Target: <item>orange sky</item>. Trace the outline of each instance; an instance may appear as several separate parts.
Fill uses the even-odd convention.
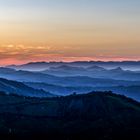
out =
[[[74,0],[69,1],[61,0],[19,0],[1,0],[0,3],[0,61],[1,65],[13,64],[14,63],[18,64],[25,63],[31,61],[54,61],[99,60],[103,60],[107,61],[112,60],[140,60],[140,27],[139,29],[140,21],[140,1],[136,0],[135,1],[127,0],[129,1],[115,0],[113,1],[109,0],[104,1],[104,0],[97,1],[87,0],[80,0],[82,1]]]

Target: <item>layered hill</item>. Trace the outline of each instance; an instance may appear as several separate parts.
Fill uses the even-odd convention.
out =
[[[31,62],[26,64],[20,65],[13,65],[7,66],[9,68],[13,68],[19,70],[29,70],[33,71],[31,70],[37,71],[44,70],[50,67],[58,67],[62,65],[66,65],[74,67],[76,66],[81,67],[92,67],[94,65],[101,67],[108,68],[112,69],[118,67],[122,67],[123,69],[134,70],[139,70],[140,68],[140,61],[121,61],[123,62],[118,61],[114,62],[116,61],[103,62],[105,61],[77,61],[73,62]]]
[[[43,73],[37,72],[26,71],[20,70],[16,70],[8,68],[0,68],[0,77],[2,78],[20,82],[21,85],[21,81],[25,86],[28,86],[28,88],[26,87],[26,91],[22,88],[23,93],[19,87],[20,91],[18,89],[18,93],[22,93],[23,95],[31,93],[41,96],[46,96],[45,92],[49,93],[48,92],[59,95],[64,95],[64,96],[74,93],[72,92],[82,93],[86,93],[94,90],[95,91],[106,91],[110,90],[133,98],[137,100],[140,100],[140,96],[139,92],[140,86],[139,73],[135,72],[132,75],[132,80],[121,80],[109,79],[109,78],[110,77],[105,74],[106,72],[111,75],[115,73],[123,73],[120,75],[127,76],[124,74],[128,73],[132,73],[131,72],[122,70],[121,68],[107,70],[101,67],[95,66],[93,66],[89,68],[88,67],[89,71],[94,72],[93,77],[85,76],[77,76],[65,77],[55,76]],[[55,71],[59,73],[59,70],[64,70],[69,71],[69,68],[72,75],[73,74],[74,74],[73,70],[80,73],[80,69],[83,73],[83,69],[81,69],[81,67],[77,68],[63,65],[58,68],[60,69]],[[108,78],[94,78],[93,78],[95,73],[95,77],[97,77],[99,72],[100,73],[106,77]],[[11,90],[11,85],[8,87],[10,92],[15,92],[14,87],[13,89],[13,86]],[[8,92],[5,90],[7,87],[3,88],[3,84],[1,87],[2,91]],[[133,81],[134,76],[135,74],[136,80],[137,81]],[[118,77],[118,75],[117,75],[113,77]],[[18,87],[15,87],[16,91]],[[16,86],[16,84],[13,85]]]
[[[140,104],[137,102],[124,96],[113,94],[110,92],[93,92],[88,94],[82,95],[73,95],[65,97],[45,98],[42,99],[22,97],[13,95],[6,95],[3,93],[0,94],[0,134],[6,134],[6,136],[13,136],[23,138],[33,138],[33,137],[37,138],[37,136],[49,139],[67,139],[71,140],[76,139],[80,139],[111,140],[123,138],[139,139],[140,123]]]
[[[48,92],[41,90],[35,89],[24,84],[20,82],[9,80],[1,78],[0,79],[0,91],[6,92],[8,94],[15,94],[23,96],[36,97],[50,97],[54,96],[54,95]]]
[[[118,93],[124,95],[128,97],[130,97],[138,101],[140,101],[140,85],[135,85],[135,82],[134,85],[124,86],[119,85],[117,86],[106,86],[102,85],[101,87],[99,86],[95,87],[94,85],[92,86],[76,86],[78,87],[70,86],[63,86],[55,85],[44,83],[27,82],[24,83],[24,84],[36,89],[43,89],[44,91],[48,91],[55,94],[55,95],[59,95],[64,96],[69,95],[75,92],[78,94],[87,93],[93,91],[111,91],[115,93]]]
[[[58,67],[51,67],[48,69],[44,71],[42,71],[42,73],[58,76],[66,77],[69,76],[86,76],[94,78],[100,78],[109,79],[122,80],[126,80],[139,81],[140,79],[140,72],[136,71],[124,70],[120,67],[117,67],[113,69],[105,69],[105,68],[94,65],[90,67],[76,67],[64,65],[62,65]]]
[[[23,82],[37,82],[51,84],[55,85],[68,86],[102,86],[115,86],[120,85],[124,86],[129,85],[140,85],[140,81],[135,81],[117,80],[106,78],[96,78],[85,76],[79,76],[63,77],[55,76],[47,74],[45,74],[37,72],[32,72],[19,70],[19,71],[13,69],[5,68],[0,68],[0,77],[2,78],[6,78],[6,79],[18,81]]]

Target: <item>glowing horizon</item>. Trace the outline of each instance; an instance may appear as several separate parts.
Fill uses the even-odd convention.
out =
[[[140,0],[131,1],[133,0],[105,0],[107,1],[101,0],[58,0],[1,0],[0,3],[0,65],[21,64],[33,61],[33,62],[40,61],[64,61],[68,62],[75,61],[91,61],[89,60],[114,61],[133,60],[135,61],[140,60],[140,37],[140,31],[139,27],[140,23]]]

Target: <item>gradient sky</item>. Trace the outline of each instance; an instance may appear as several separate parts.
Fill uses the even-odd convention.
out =
[[[106,60],[104,61],[113,60],[140,60],[140,0],[0,0],[0,65],[7,64],[18,63],[18,64],[27,62],[32,61],[64,61],[87,60]]]

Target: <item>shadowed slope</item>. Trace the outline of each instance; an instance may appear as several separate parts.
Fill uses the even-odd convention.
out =
[[[35,89],[24,84],[20,82],[9,80],[1,78],[0,79],[0,91],[3,91],[7,93],[8,94],[13,93],[19,95],[33,97],[51,97],[54,95],[52,94],[51,94],[42,90]]]
[[[51,139],[57,138],[64,139],[82,139],[80,138],[88,139],[92,138],[106,140],[110,139],[123,138],[133,137],[133,133],[135,136],[139,136],[140,124],[140,104],[130,99],[120,95],[116,95],[108,92],[104,93],[97,92],[99,93],[93,93],[82,95],[73,95],[65,97],[49,98],[40,99],[36,98],[25,98],[17,96],[0,95],[0,121],[1,119],[0,126],[0,132],[4,134],[8,134],[12,136],[22,136],[26,137],[26,136],[30,137],[39,136],[44,136]]]

